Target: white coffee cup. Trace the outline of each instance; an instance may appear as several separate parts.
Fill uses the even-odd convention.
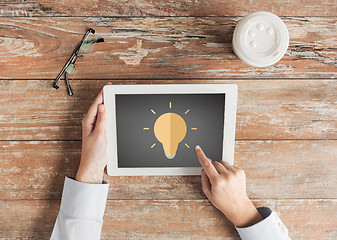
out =
[[[289,35],[285,23],[277,16],[268,12],[261,11],[259,12],[252,13],[241,19],[237,25],[234,31],[232,44],[234,53],[244,62],[255,67],[265,67],[274,64],[280,60],[285,54],[289,44]]]

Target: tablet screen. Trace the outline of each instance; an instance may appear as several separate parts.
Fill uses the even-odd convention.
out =
[[[118,168],[173,167],[201,167],[194,152],[194,145],[200,145],[208,157],[214,161],[218,161],[222,158],[224,122],[225,94],[116,94],[116,117]]]

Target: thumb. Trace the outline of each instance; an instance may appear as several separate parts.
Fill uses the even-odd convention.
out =
[[[97,113],[97,117],[95,127],[95,131],[104,132],[105,132],[106,128],[107,118],[107,113],[106,108],[103,104],[99,104],[98,107]]]
[[[205,171],[203,170],[202,169],[201,175],[202,185],[202,189],[203,191],[207,197],[208,198],[210,198],[211,194],[211,184],[209,179]]]

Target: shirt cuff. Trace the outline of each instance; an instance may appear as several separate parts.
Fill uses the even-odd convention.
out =
[[[103,217],[105,209],[108,191],[109,185],[105,182],[102,184],[93,184],[80,182],[66,176],[63,191],[61,204],[60,211],[64,214],[71,217],[89,219],[97,220],[101,220]]]
[[[277,240],[282,239],[290,239],[288,236],[288,231],[280,219],[277,213],[266,207],[256,208],[264,219],[261,221],[251,226],[244,228],[240,228],[236,227],[236,231],[237,230],[242,240],[268,240],[272,239]]]

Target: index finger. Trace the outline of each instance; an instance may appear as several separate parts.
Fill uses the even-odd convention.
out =
[[[216,178],[219,174],[214,166],[206,156],[201,148],[197,145],[195,148],[195,152],[198,158],[200,163],[205,171],[205,172],[209,178],[211,182],[212,182],[215,176]]]

